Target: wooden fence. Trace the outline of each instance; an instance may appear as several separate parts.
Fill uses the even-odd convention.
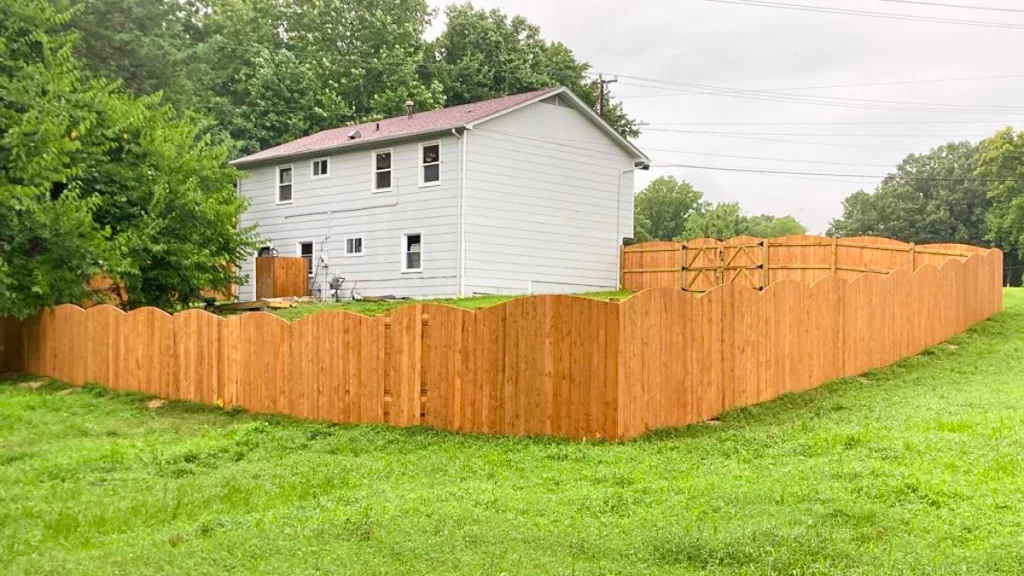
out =
[[[309,277],[307,259],[295,257],[257,257],[255,267],[255,279],[256,299],[307,296],[309,292]]]
[[[0,321],[0,370],[20,370],[79,384],[94,382],[119,390],[138,390],[165,397],[329,421],[424,425],[453,430],[520,435],[552,435],[576,438],[630,438],[659,427],[684,425],[709,419],[728,409],[760,402],[895,362],[964,330],[1002,309],[1002,254],[994,250],[985,254],[885,276],[864,274],[851,281],[835,276],[810,285],[787,279],[759,292],[740,283],[728,283],[699,296],[669,288],[649,289],[619,303],[566,296],[532,296],[474,312],[433,304],[412,304],[386,316],[371,318],[345,312],[321,312],[291,323],[261,312],[223,318],[198,310],[169,315],[152,308],[125,313],[106,305],[86,310],[64,304],[23,322]]]
[[[673,242],[650,242],[624,247],[622,257],[621,284],[624,289],[635,290],[657,287],[670,287],[701,293],[719,285],[738,282],[761,290],[778,281],[790,279],[809,284],[830,276],[851,279],[862,273],[886,275],[905,266],[914,271],[926,265],[940,266],[948,259],[965,260],[973,254],[984,255],[988,249],[958,244],[916,245],[879,237],[828,238],[817,236],[791,236],[769,239],[742,236],[723,241],[699,239],[683,243]]]

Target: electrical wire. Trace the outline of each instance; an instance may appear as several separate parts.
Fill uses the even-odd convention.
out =
[[[1004,75],[997,75],[951,78],[943,78],[876,82],[845,84],[821,85],[766,89],[758,89],[762,91],[779,93],[812,90],[839,89],[846,88],[888,86],[953,82],[987,80],[1008,79],[1024,78],[1024,74],[1008,74]],[[652,94],[650,95],[634,95],[629,97],[636,98],[665,96],[662,94]],[[588,72],[588,74],[597,74]]]
[[[652,167],[667,168],[681,168],[750,173],[834,177],[876,179],[893,178],[899,180],[924,181],[961,181],[1007,183],[1011,182],[1016,183],[1024,182],[1024,179],[1009,179],[962,177],[921,177],[905,176],[897,174],[890,174],[882,176],[863,174],[826,173],[772,170],[762,169],[695,165],[687,164],[661,164],[656,166],[652,164]]]
[[[1020,13],[1024,14],[1024,9],[1018,9],[1001,7],[965,5],[939,2],[918,0],[877,0],[875,1],[912,5],[959,9],[965,9],[987,11],[1005,12],[1012,13]]]
[[[969,20],[872,11],[868,11],[800,4],[787,3],[761,0],[701,0],[707,2],[745,6],[771,8],[795,11],[857,16],[894,20],[910,21],[1005,29],[1024,30],[1024,24]]]

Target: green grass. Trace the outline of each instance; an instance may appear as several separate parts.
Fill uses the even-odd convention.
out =
[[[416,429],[328,425],[218,411],[184,403],[148,410],[143,397],[88,388],[62,394],[58,383],[31,390],[11,381],[0,386],[0,572],[8,574],[673,574],[755,575],[776,574],[967,575],[1024,573],[1024,290],[1007,291],[1006,312],[962,336],[891,368],[725,415],[720,422],[660,432],[636,441],[616,444],[473,436]]]
[[[411,300],[396,300],[376,302],[356,301],[329,302],[309,304],[301,304],[294,308],[275,310],[274,314],[287,320],[292,321],[317,312],[329,310],[341,310],[353,312],[368,316],[374,316],[386,313],[397,308],[411,304],[427,302],[443,304],[471,310],[493,306],[518,297],[516,296],[479,296],[457,299]],[[607,300],[613,298],[626,298],[632,293],[628,291],[611,291],[582,294],[579,296]]]

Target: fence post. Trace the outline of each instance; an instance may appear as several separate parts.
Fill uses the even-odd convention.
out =
[[[761,288],[765,289],[769,286],[770,280],[770,264],[769,260],[770,248],[770,240],[766,238],[762,240],[762,284]]]
[[[910,244],[910,266],[911,272],[916,272],[916,244],[912,242]]]
[[[831,272],[832,276],[837,275],[838,267],[838,237],[833,237],[832,241],[831,264]]]

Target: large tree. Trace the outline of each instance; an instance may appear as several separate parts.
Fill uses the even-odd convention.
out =
[[[649,183],[644,190],[637,194],[634,201],[635,239],[640,242],[656,240],[672,240],[682,234],[688,219],[706,206],[702,192],[695,189],[687,182],[668,176],[658,178]]]
[[[138,99],[123,93],[115,83],[91,79],[73,54],[77,38],[64,28],[72,15],[41,0],[1,0],[0,9],[0,125],[0,315],[27,316],[42,306],[81,300],[87,293],[86,283],[100,272],[128,291],[127,307],[149,304],[170,308],[196,301],[202,289],[225,289],[237,279],[231,267],[253,249],[252,231],[236,228],[244,203],[234,192],[236,171],[226,165],[227,151],[201,135],[205,128],[160,104],[158,95]]]
[[[587,75],[591,65],[579,61],[568,47],[561,43],[544,41],[538,27],[520,16],[510,17],[499,10],[477,9],[468,3],[450,5],[445,9],[446,23],[444,30],[428,47],[423,64],[423,78],[441,83],[447,105],[455,105],[558,85],[566,86],[593,108],[597,108],[600,92],[599,79]],[[638,124],[625,114],[621,104],[606,96],[603,117],[625,137],[639,136]]]
[[[985,182],[975,179],[979,158],[977,145],[967,142],[955,142],[940,146],[925,154],[910,154],[878,185],[873,193],[858,191],[843,201],[843,217],[832,221],[827,234],[833,236],[878,235],[915,243],[955,242],[982,245],[987,243],[988,232],[986,218],[990,203]]]
[[[987,217],[990,239],[999,245],[1016,252],[1024,258],[1024,134],[1008,128],[981,142],[976,173],[988,190],[988,198],[991,204]]]

